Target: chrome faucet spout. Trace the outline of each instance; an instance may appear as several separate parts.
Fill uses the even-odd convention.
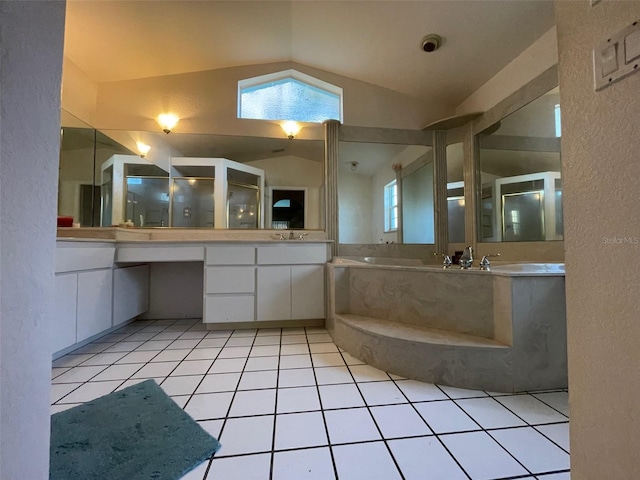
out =
[[[467,246],[463,251],[463,253],[459,260],[459,263],[461,267],[461,269],[469,269],[472,267],[473,261],[473,250],[472,246]]]

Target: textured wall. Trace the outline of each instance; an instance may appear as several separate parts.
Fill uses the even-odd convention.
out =
[[[59,141],[60,92],[65,6],[65,1],[39,1],[27,2],[1,1],[0,5],[2,50],[0,68],[1,97],[0,172],[0,273],[0,479],[11,479],[48,480],[49,458],[49,404],[51,353],[48,330],[54,290],[55,228]]]
[[[640,326],[639,321],[640,304],[638,266],[640,259],[640,206],[637,197],[640,174],[638,122],[640,115],[640,75],[636,74],[598,93],[594,91],[592,49],[602,41],[640,18],[640,2],[612,1],[605,0],[591,7],[589,0],[573,1],[556,0],[559,59],[559,74],[563,122],[562,156],[564,184],[566,281],[572,470],[572,480],[637,480],[640,467],[637,441],[640,436],[640,347]]]

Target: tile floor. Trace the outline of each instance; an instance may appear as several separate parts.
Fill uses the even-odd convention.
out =
[[[182,480],[295,480],[306,479],[375,480],[410,479],[433,480],[484,480],[509,479],[570,480],[567,391],[555,391],[514,395],[460,389],[408,380],[373,368],[337,348],[324,328],[300,328],[218,331],[207,331],[198,320],[136,321],[53,362],[52,377],[52,414],[151,377],[205,429],[218,438],[223,446],[214,457],[185,476]]]

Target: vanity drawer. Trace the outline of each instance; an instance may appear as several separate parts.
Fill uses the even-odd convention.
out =
[[[328,262],[327,248],[327,244],[306,244],[303,242],[292,242],[284,245],[279,245],[259,246],[257,249],[257,263],[260,265],[281,265],[304,264],[318,264]]]
[[[213,296],[207,296],[205,300],[205,314],[204,323],[246,322],[251,322],[255,320],[255,303],[253,295],[217,295]]]
[[[255,262],[255,247],[251,246],[236,246],[227,245],[223,246],[216,246],[206,247],[206,265],[253,265]]]
[[[205,271],[206,279],[205,287],[208,294],[223,293],[254,293],[255,289],[255,269],[253,266],[249,267],[217,267],[207,266]]]

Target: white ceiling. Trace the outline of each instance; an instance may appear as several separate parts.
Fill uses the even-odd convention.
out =
[[[554,25],[553,1],[549,0],[500,0],[286,1],[200,1],[184,0],[162,1],[68,0],[64,54],[92,79],[98,83],[272,62],[293,61],[408,94],[423,101],[454,106],[459,104]],[[445,39],[439,51],[428,54],[421,50],[421,39],[428,33],[438,33]]]

